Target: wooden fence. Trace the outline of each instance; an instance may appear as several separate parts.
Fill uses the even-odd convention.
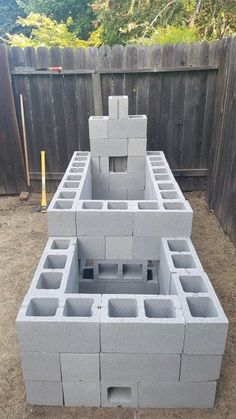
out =
[[[235,73],[232,62],[233,47],[235,38],[211,43],[200,43],[144,47],[146,46],[103,46],[99,48],[78,49],[64,48],[29,48],[22,49],[15,47],[7,50],[8,58],[7,62],[14,99],[13,104],[17,117],[19,130],[22,136],[20,113],[20,94],[23,95],[25,108],[27,137],[28,137],[31,180],[37,180],[40,176],[40,150],[46,149],[48,180],[58,180],[65,169],[73,150],[89,150],[88,125],[89,115],[107,115],[107,101],[109,95],[127,94],[129,98],[129,114],[148,114],[148,150],[163,149],[176,176],[193,176],[197,179],[202,176],[207,176],[208,168],[212,177],[208,183],[208,200],[212,209],[216,204],[216,176],[220,183],[221,159],[215,157],[229,152],[225,134],[233,140],[226,123],[232,102],[236,100],[229,87],[230,81]],[[20,171],[23,177],[24,172],[19,162],[18,174],[11,170],[13,150],[11,145],[12,152],[0,159],[0,193],[19,193],[19,184],[16,180]],[[63,70],[60,75],[39,69],[52,66],[62,66]],[[13,99],[3,96],[0,89],[0,104]],[[233,134],[233,117],[231,117],[231,130]],[[221,120],[221,133],[220,137],[218,127]],[[0,61],[0,78],[2,75],[2,65]]]
[[[236,38],[225,40],[223,44],[222,54],[224,63],[219,74],[219,82],[217,88],[213,129],[213,134],[210,153],[209,166],[209,174],[208,178],[207,197],[209,207],[213,209],[221,224],[225,232],[231,237],[232,241],[236,244]]]

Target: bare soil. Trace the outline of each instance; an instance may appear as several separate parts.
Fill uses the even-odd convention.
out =
[[[230,322],[229,335],[217,392],[215,409],[209,410],[161,409],[116,409],[37,407],[26,405],[21,368],[15,330],[15,319],[23,298],[27,290],[38,261],[47,239],[45,214],[32,212],[33,208],[39,205],[39,195],[34,195],[28,203],[20,203],[16,197],[0,197],[0,204],[0,418],[8,419],[23,418],[50,418],[54,419],[71,418],[121,418],[125,419],[134,418],[138,419],[171,418],[236,418],[236,311],[236,256],[235,247],[222,229],[213,213],[209,212],[203,194],[194,192],[186,194],[194,210],[194,219],[192,239],[203,265],[211,280]]]

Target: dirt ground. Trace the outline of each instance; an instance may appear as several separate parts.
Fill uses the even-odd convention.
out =
[[[31,212],[32,208],[39,205],[39,196],[35,194],[29,203],[20,203],[16,197],[0,197],[0,204],[0,418],[8,419],[23,418],[49,418],[53,419],[72,418],[121,418],[125,419],[162,418],[236,418],[236,303],[236,254],[234,245],[223,231],[213,213],[209,212],[202,193],[195,193],[186,194],[194,210],[194,219],[192,239],[203,265],[215,288],[230,322],[229,335],[217,392],[215,409],[209,410],[157,409],[126,409],[116,408],[112,409],[84,408],[33,407],[26,404],[15,330],[15,319],[23,298],[27,290],[38,261],[47,239],[45,214]]]

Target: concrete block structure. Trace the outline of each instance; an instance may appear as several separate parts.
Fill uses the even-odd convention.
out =
[[[215,394],[227,337],[228,321],[191,241],[191,235],[193,212],[178,186],[163,153],[159,151],[146,151],[147,140],[146,136],[147,118],[143,115],[128,115],[128,96],[111,96],[109,100],[109,116],[89,117],[90,152],[75,151],[47,211],[48,233],[49,237],[28,291],[17,316],[16,325],[27,399],[28,403],[38,405],[77,406],[181,408],[210,408],[214,406]]]

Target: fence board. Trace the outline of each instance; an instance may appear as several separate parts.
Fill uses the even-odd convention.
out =
[[[0,160],[3,176],[1,184],[2,191],[5,184],[5,190],[7,194],[14,194],[18,193],[26,186],[25,177],[25,172],[20,137],[12,92],[10,74],[8,63],[8,58],[6,49],[4,46],[0,46],[0,70],[1,78],[0,101],[0,141],[1,147]]]
[[[153,73],[150,73],[149,82],[149,103],[148,124],[148,128],[147,132],[149,141],[148,142],[148,149],[154,150],[159,148],[159,123],[161,90],[161,76]],[[159,45],[155,45],[150,48],[150,66],[160,69],[162,66],[162,54],[163,48]]]
[[[181,148],[183,132],[183,121],[184,109],[185,87],[185,73],[178,73],[173,79],[173,93],[172,106],[171,119],[170,134],[172,141],[172,146],[169,159],[170,164],[174,168],[179,167],[181,152]],[[174,55],[174,66],[186,66],[187,55],[186,46],[187,45],[179,44],[175,46]]]
[[[89,111],[90,107],[88,100],[87,90],[89,81],[88,78],[90,76],[85,76],[78,75],[76,78],[76,92],[77,96],[78,116],[78,149],[83,150],[89,149],[88,132],[88,119],[90,115]],[[85,50],[82,48],[80,48],[75,51],[75,66],[76,70],[85,68]]]
[[[121,45],[116,45],[112,47],[111,66],[111,70],[123,69],[124,65],[124,54],[125,48]],[[113,94],[116,95],[124,95],[124,89],[125,79],[123,74],[113,74],[112,80],[113,86]]]
[[[236,38],[224,40],[222,46],[218,83],[216,105],[214,117],[214,136],[211,149],[212,164],[210,166],[210,175],[208,185],[207,194],[209,206],[213,209],[224,229],[230,236],[236,245],[236,125],[235,121],[236,105],[235,99],[236,95]]]

